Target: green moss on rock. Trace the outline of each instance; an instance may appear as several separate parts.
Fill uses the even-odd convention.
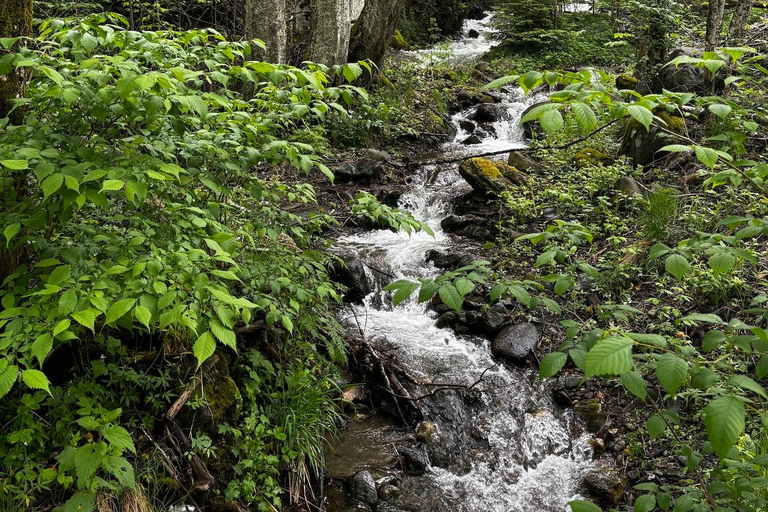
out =
[[[574,164],[579,168],[583,168],[592,166],[609,165],[613,160],[607,155],[592,148],[584,148],[576,153],[573,158]]]
[[[459,168],[460,175],[470,184],[475,191],[485,194],[495,194],[499,193],[512,184],[521,184],[528,181],[528,177],[520,171],[504,162],[494,161],[483,158],[473,158],[463,161]]]
[[[634,76],[623,74],[616,77],[615,84],[617,89],[624,90],[635,90],[638,80]]]
[[[395,32],[392,42],[392,48],[400,50],[408,50],[411,48],[409,44],[405,38],[401,33],[398,28]]]

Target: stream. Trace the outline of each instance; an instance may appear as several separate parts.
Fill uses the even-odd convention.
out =
[[[380,511],[510,512],[566,511],[570,500],[578,498],[582,474],[591,465],[592,451],[585,436],[574,436],[572,413],[554,406],[548,384],[539,382],[535,369],[521,369],[506,365],[492,356],[488,339],[455,335],[452,330],[435,327],[436,314],[415,300],[415,296],[394,309],[389,292],[383,292],[380,287],[395,279],[378,275],[372,269],[382,269],[398,278],[436,277],[441,272],[425,259],[428,251],[471,253],[475,259],[483,259],[483,248],[449,236],[440,227],[441,220],[452,213],[453,199],[471,190],[454,165],[423,166],[413,178],[411,189],[401,197],[399,206],[430,226],[435,236],[374,231],[346,236],[336,241],[335,252],[343,257],[362,259],[368,266],[366,271],[375,290],[359,305],[349,305],[343,320],[350,330],[361,331],[370,344],[385,353],[395,353],[410,374],[421,380],[470,386],[482,378],[481,382],[470,389],[444,391],[420,401],[426,420],[436,427],[436,440],[426,446],[430,464],[424,474],[403,476],[394,493],[374,508]],[[413,443],[413,434],[380,416],[362,416],[351,423],[343,440],[327,452],[329,474],[336,482],[360,469],[367,469],[380,484],[392,481],[392,464],[401,443]],[[476,106],[452,116],[457,132],[454,140],[437,149],[446,157],[525,147],[518,121],[522,112],[538,98],[525,98],[520,90],[501,93],[500,103],[506,115],[490,129],[481,132],[481,141],[469,147],[460,143],[469,135],[460,125],[473,113]],[[461,38],[436,50],[409,52],[414,60],[444,58],[449,64],[476,59],[492,47],[490,17],[466,22]],[[340,484],[328,489],[328,512],[366,509],[351,500]],[[412,395],[425,395],[429,390],[413,385]],[[477,30],[479,37],[470,37],[470,30]]]

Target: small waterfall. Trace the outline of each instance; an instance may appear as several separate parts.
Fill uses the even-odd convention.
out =
[[[431,469],[422,477],[405,476],[402,486],[407,494],[427,493],[432,497],[422,510],[439,510],[449,512],[559,512],[568,510],[567,503],[577,497],[582,471],[590,464],[592,452],[586,437],[572,439],[571,413],[561,411],[552,403],[548,386],[539,382],[535,370],[509,368],[492,357],[488,340],[468,336],[457,336],[451,329],[440,329],[435,326],[435,314],[412,298],[394,309],[388,294],[377,288],[344,321],[353,329],[362,328],[367,339],[382,350],[394,351],[413,376],[435,382],[470,385],[483,377],[482,383],[471,390],[442,392],[420,402],[426,416],[438,429],[439,441],[430,447]],[[440,271],[425,259],[429,250],[451,251],[455,242],[440,228],[440,221],[452,212],[452,202],[458,196],[470,190],[454,165],[424,166],[414,178],[411,190],[402,196],[399,206],[430,225],[436,236],[375,231],[345,236],[337,241],[336,249],[340,254],[353,255],[400,278],[436,277]],[[520,90],[502,93],[498,106],[505,111],[504,120],[494,123],[493,132],[484,136],[480,144],[467,147],[459,143],[467,134],[459,125],[472,115],[472,109],[456,114],[452,119],[459,130],[455,139],[441,148],[444,154],[455,155],[524,147],[522,131],[518,124],[522,111],[540,98],[525,98]],[[463,39],[448,46],[458,60],[487,51],[490,16],[481,21],[466,21]],[[478,30],[482,38],[469,38],[469,30]],[[479,248],[475,254],[478,260],[484,256]]]

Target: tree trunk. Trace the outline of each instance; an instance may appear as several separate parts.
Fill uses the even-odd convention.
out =
[[[253,59],[276,63],[284,63],[286,59],[287,36],[286,31],[286,15],[285,0],[246,0],[246,23],[245,34],[248,39],[260,39],[266,44],[266,52],[257,48]]]
[[[402,11],[407,0],[367,0],[360,16],[353,26],[352,31],[349,58],[350,62],[369,59],[379,67],[382,63],[395,32]]]
[[[338,64],[345,64],[349,48],[351,29],[351,6],[349,0],[316,0],[314,10],[314,21],[312,42],[309,57],[312,61],[332,66]]]
[[[739,1],[735,10],[729,27],[728,36],[729,44],[733,44],[742,38],[747,22],[750,13],[753,6],[753,0],[739,0]]]
[[[4,0],[0,7],[0,37],[6,38],[19,37],[27,37],[32,35],[33,0]],[[8,117],[10,124],[23,124],[25,113],[23,108],[19,108],[11,112],[14,99],[23,97],[28,76],[22,72],[15,71],[7,75],[0,76],[0,119]],[[23,262],[23,253],[22,248],[5,250],[5,241],[0,246],[0,285]],[[14,181],[12,186],[0,192],[0,202],[6,206],[13,203],[13,198],[23,192],[26,173],[22,171],[15,171],[13,175]],[[5,51],[0,50],[0,57]]]
[[[636,67],[636,76],[638,82],[635,90],[641,94],[660,93],[662,88],[659,78],[659,70],[666,63],[668,54],[667,39],[668,28],[666,19],[662,12],[667,3],[659,2],[654,5],[650,12],[647,25],[638,39],[638,61]]]
[[[719,42],[719,37],[723,22],[724,11],[726,0],[710,0],[708,7],[708,12],[705,39],[705,51],[713,51]]]

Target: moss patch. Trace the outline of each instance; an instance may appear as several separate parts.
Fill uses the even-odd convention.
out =
[[[573,160],[574,164],[579,168],[583,168],[591,166],[606,165],[611,164],[611,158],[607,155],[601,152],[591,148],[586,148],[579,151],[574,155]]]

